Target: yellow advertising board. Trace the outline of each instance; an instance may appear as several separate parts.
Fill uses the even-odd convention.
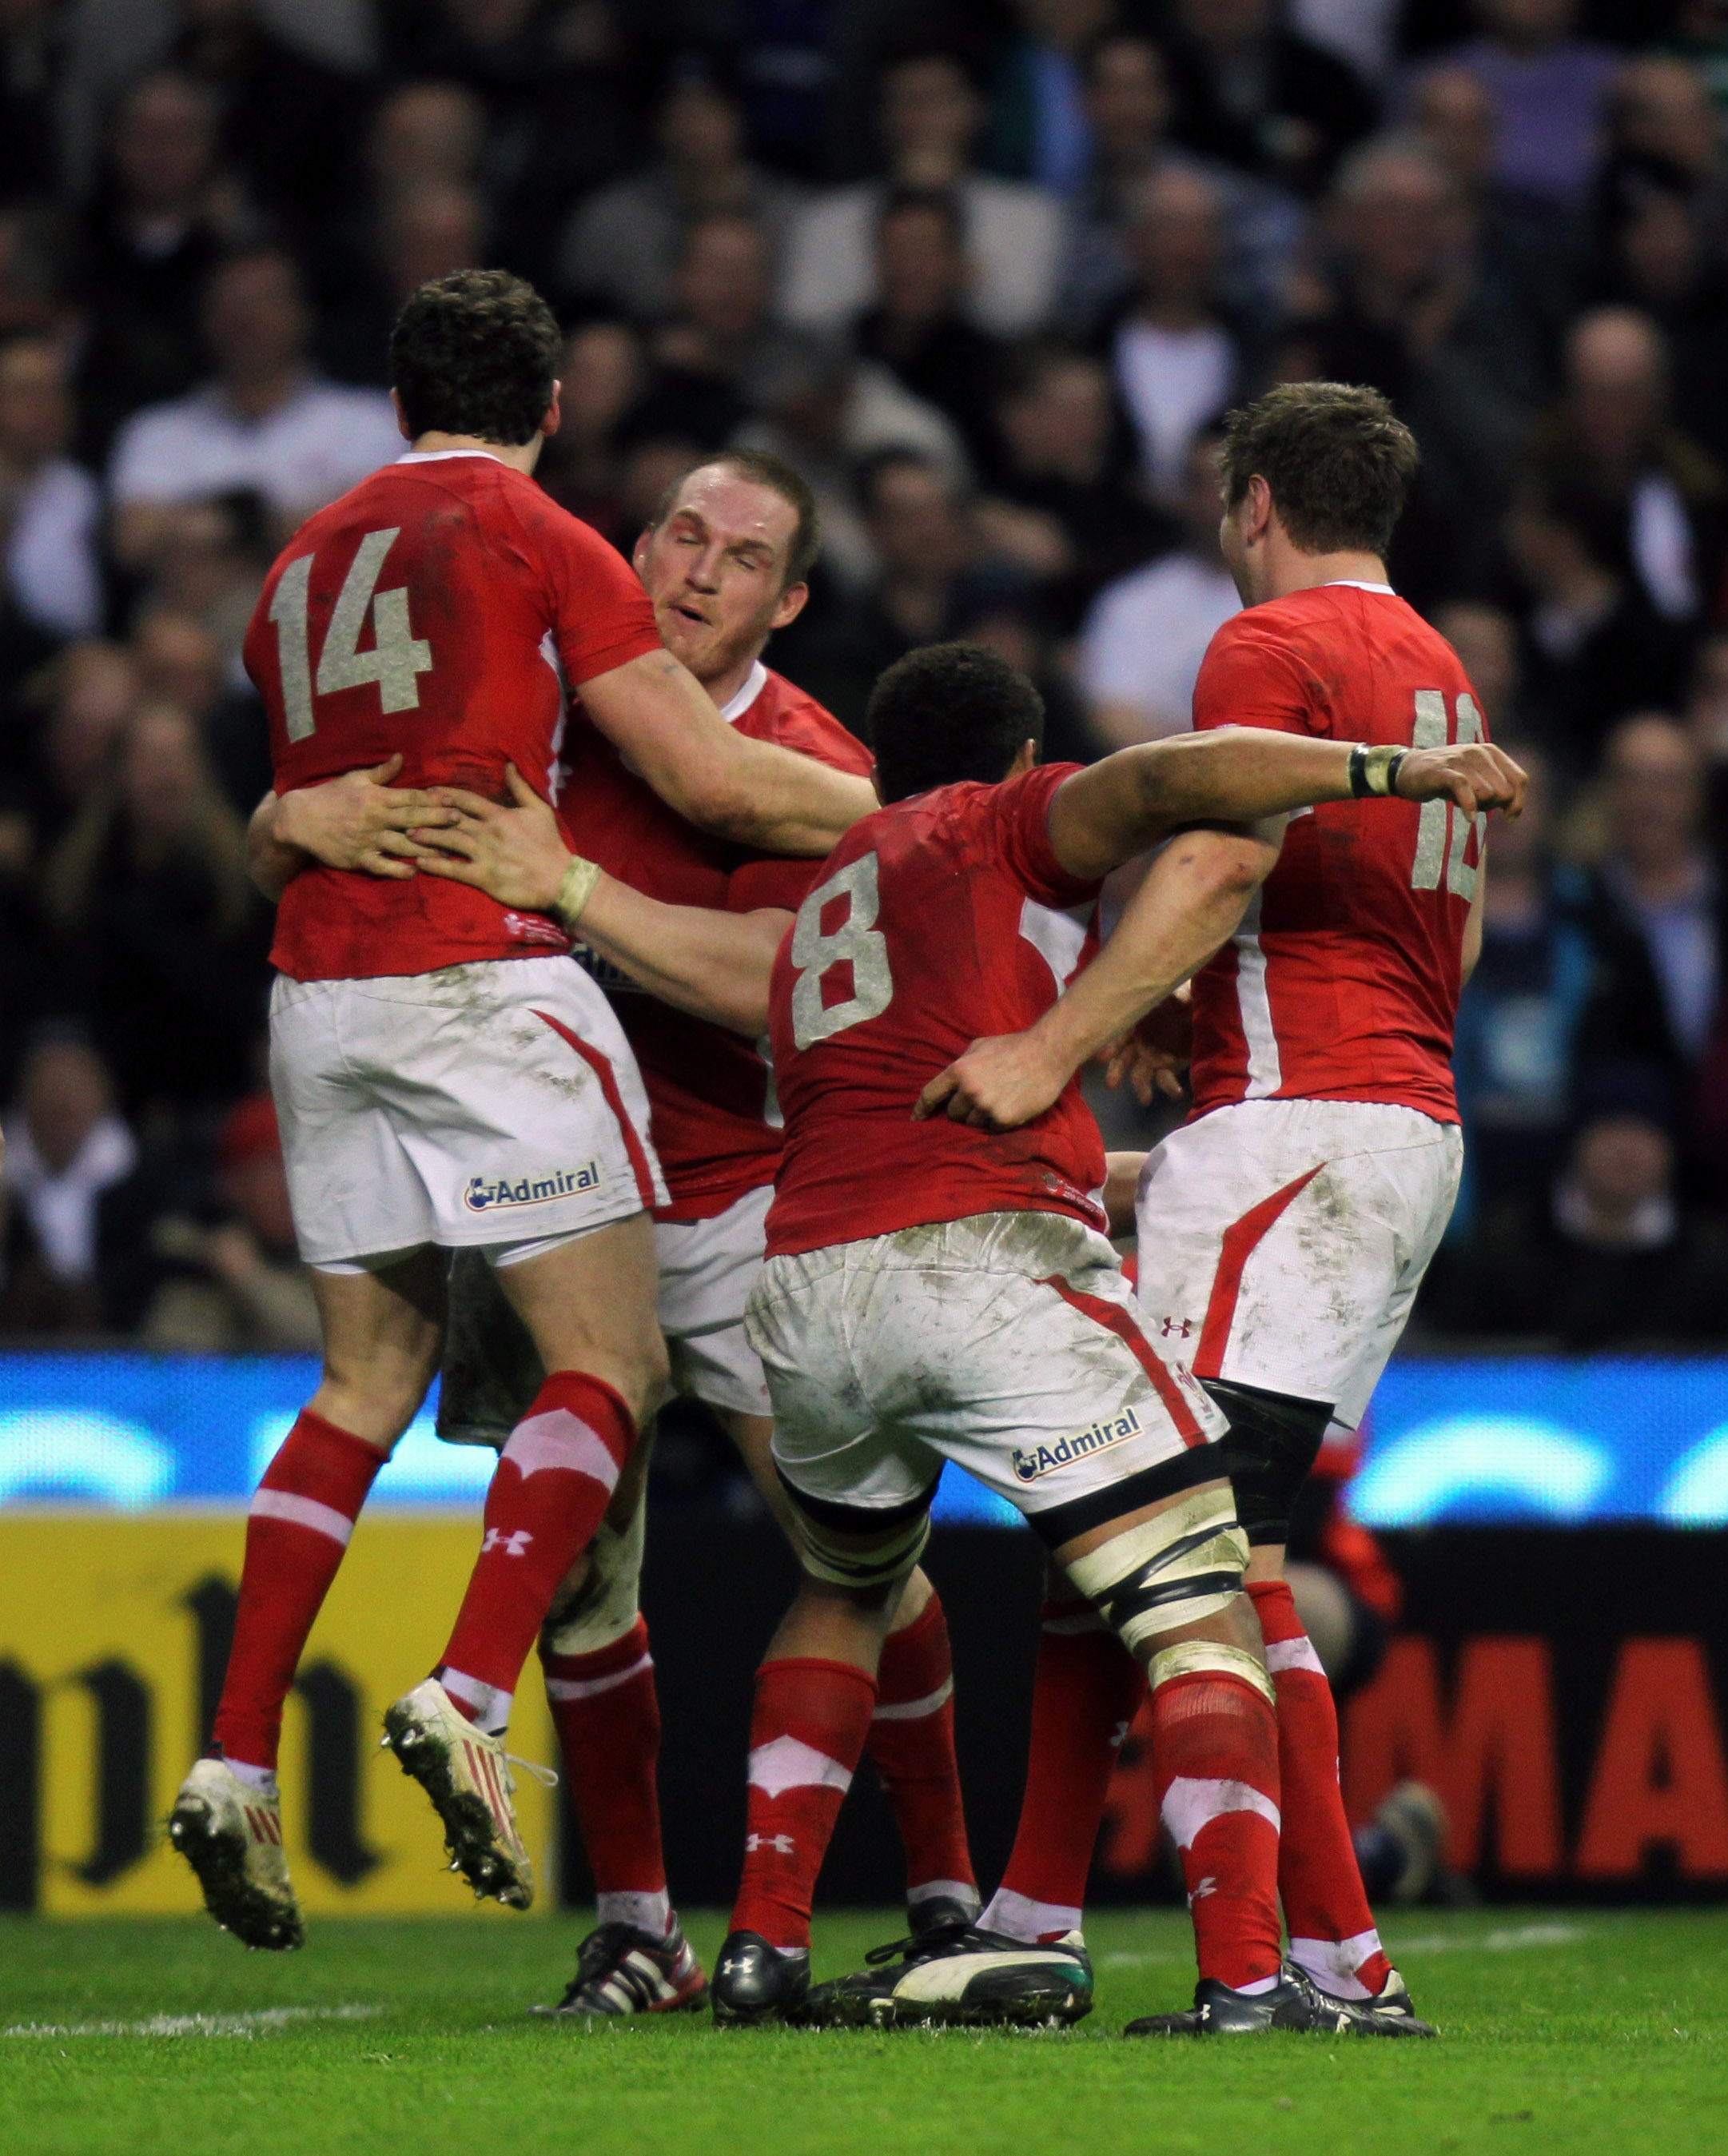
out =
[[[192,1911],[200,1906],[195,1881],[162,1833],[174,1794],[208,1726],[226,1661],[245,1527],[238,1514],[156,1512],[136,1518],[34,1512],[0,1514],[0,1906],[60,1915]],[[285,1723],[279,1773],[290,1863],[307,1914],[505,1912],[479,1904],[445,1866],[438,1825],[424,1795],[378,1745],[382,1710],[428,1671],[446,1637],[477,1548],[476,1522],[397,1516],[362,1520],[307,1648]],[[555,1794],[520,1774],[517,1804],[545,1909],[555,1900]],[[529,1759],[553,1760],[553,1736],[533,1664],[511,1731],[511,1748]]]

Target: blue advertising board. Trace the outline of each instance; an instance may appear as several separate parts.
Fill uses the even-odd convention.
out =
[[[1399,1358],[1380,1386],[1351,1508],[1369,1526],[1633,1523],[1691,1526],[1728,1525],[1728,1358],[1443,1359]],[[318,1376],[310,1358],[158,1356],[122,1352],[0,1354],[0,1507],[69,1504],[122,1511],[244,1503]],[[428,1412],[418,1419],[377,1484],[372,1503],[398,1507],[476,1507],[490,1474],[490,1453],[438,1442]],[[949,1522],[1013,1522],[1013,1510],[956,1472],[944,1477],[936,1516]]]

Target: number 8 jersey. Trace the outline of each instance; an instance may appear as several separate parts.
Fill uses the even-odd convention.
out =
[[[1352,1101],[1406,1106],[1445,1122],[1459,1121],[1451,1066],[1464,934],[1477,875],[1479,829],[1445,803],[1382,804],[1369,814],[1351,803],[1325,804],[1290,818],[1279,859],[1238,933],[1195,978],[1192,1081],[1197,1116],[1227,1103],[1265,1098]],[[1469,682],[1451,646],[1387,587],[1336,583],[1247,608],[1218,630],[1201,669],[1193,700],[1196,730],[1243,724],[1348,741],[1430,747],[1486,737]]]
[[[1078,766],[1045,766],[999,785],[954,784],[884,808],[856,824],[829,858],[776,957],[771,993],[771,1045],[786,1142],[767,1230],[768,1255],[791,1254],[990,1212],[1042,1210],[1069,1214],[1101,1231],[1105,1157],[1097,1124],[1072,1081],[1053,1108],[1020,1131],[996,1135],[941,1117],[915,1123],[911,1110],[924,1086],[978,1037],[1020,1030],[1054,1003],[1083,958],[1099,885],[1071,878],[1058,864],[1047,836],[1050,798]]]
[[[244,663],[267,707],[276,790],[308,786],[402,753],[401,787],[457,784],[498,800],[508,799],[504,766],[512,761],[531,784],[551,793],[567,691],[660,645],[652,610],[633,570],[600,536],[553,503],[531,479],[480,450],[406,454],[304,524],[272,569],[248,630]],[[477,889],[428,875],[388,880],[315,865],[293,880],[279,904],[273,958],[280,971],[300,981],[425,973],[449,965],[564,950],[567,939],[542,916],[510,912]]]

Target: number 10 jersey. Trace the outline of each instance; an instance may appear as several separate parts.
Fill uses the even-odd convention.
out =
[[[768,1254],[793,1254],[987,1213],[1033,1210],[1064,1214],[1102,1230],[1105,1156],[1097,1124],[1073,1080],[1051,1109],[1020,1130],[997,1135],[940,1116],[915,1123],[911,1110],[923,1088],[977,1038],[1023,1030],[1052,1005],[1081,962],[1100,886],[1069,876],[1056,860],[1047,834],[1050,799],[1078,766],[1047,766],[996,786],[957,783],[884,808],[854,826],[828,859],[776,957],[771,991],[771,1045],[786,1142],[767,1230]]]
[[[1192,1081],[1196,1115],[1242,1100],[1305,1098],[1402,1105],[1452,1123],[1459,1121],[1451,1066],[1464,936],[1478,872],[1479,829],[1447,803],[1327,803],[1290,818],[1279,859],[1237,933],[1194,980]],[[1469,681],[1451,646],[1387,587],[1336,583],[1249,608],[1219,629],[1203,661],[1193,698],[1196,730],[1242,724],[1345,741],[1426,747],[1486,738]]]
[[[552,502],[531,479],[482,451],[408,454],[306,521],[273,567],[247,632],[244,663],[267,707],[276,790],[309,786],[401,753],[400,787],[454,784],[505,801],[506,762],[542,792],[552,793],[568,691],[660,645],[651,608],[633,570],[599,535]],[[389,880],[314,865],[291,881],[279,906],[273,961],[296,980],[416,975],[454,964],[562,951],[567,941],[545,916],[508,911],[480,891],[428,875]]]

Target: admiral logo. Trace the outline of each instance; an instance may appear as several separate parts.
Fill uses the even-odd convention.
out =
[[[508,1207],[533,1204],[593,1189],[600,1181],[597,1162],[591,1161],[576,1170],[561,1169],[549,1176],[520,1179],[472,1178],[464,1190],[464,1204],[470,1211],[483,1212]]]
[[[561,929],[543,916],[525,915],[508,910],[504,916],[504,925],[508,933],[517,940],[543,944],[561,952],[567,947],[569,940]]]
[[[1118,1416],[1097,1421],[1084,1430],[1050,1445],[1040,1445],[1033,1449],[1013,1449],[1011,1463],[1018,1480],[1028,1483],[1140,1433],[1143,1426],[1138,1411],[1130,1409]]]

